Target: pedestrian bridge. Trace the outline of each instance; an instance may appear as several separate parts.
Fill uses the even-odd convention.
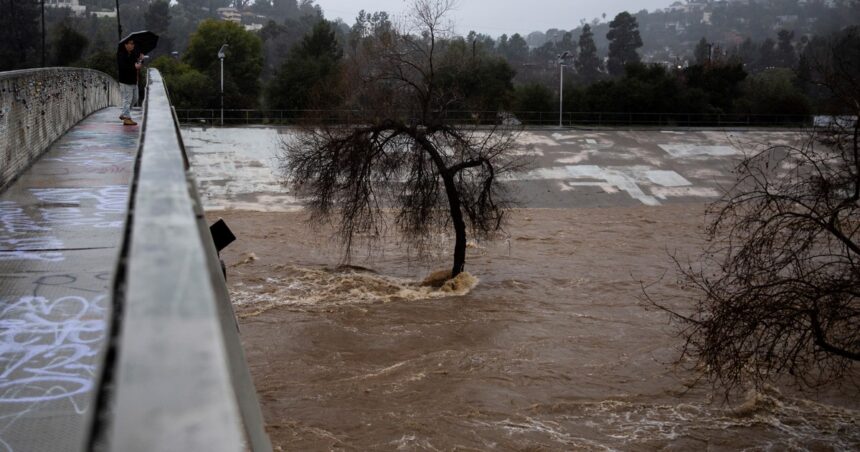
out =
[[[134,114],[139,126],[121,126],[118,84],[105,74],[85,69],[56,68],[0,73],[0,451],[210,451],[271,450],[239,339],[237,327],[216,252],[202,210],[169,97],[159,73],[152,68],[142,112]]]

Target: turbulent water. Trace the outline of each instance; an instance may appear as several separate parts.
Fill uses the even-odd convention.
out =
[[[690,362],[677,362],[682,341],[664,313],[646,308],[641,300],[642,288],[674,309],[686,310],[691,295],[678,286],[669,254],[685,259],[700,249],[704,205],[734,180],[729,170],[740,154],[758,146],[792,143],[797,133],[750,131],[530,131],[519,136],[520,151],[535,158],[534,168],[513,182],[526,209],[513,211],[511,225],[491,243],[469,243],[466,274],[440,287],[427,282],[442,269],[450,268],[451,238],[435,237],[423,261],[395,237],[380,237],[371,255],[361,246],[350,265],[342,265],[340,251],[327,228],[305,224],[300,201],[283,190],[274,171],[279,144],[290,129],[243,128],[211,129],[192,128],[182,131],[210,220],[224,217],[239,239],[222,253],[247,355],[272,440],[277,450],[775,450],[860,450],[860,400],[856,368],[844,384],[805,394],[782,386],[725,396],[710,387]]]
[[[664,314],[646,309],[639,300],[641,282],[654,283],[649,292],[683,309],[686,294],[674,283],[668,253],[688,256],[699,242],[703,205],[683,204],[674,206],[594,209],[529,209],[517,211],[508,236],[469,247],[468,274],[451,286],[435,289],[420,284],[433,269],[447,266],[446,245],[440,241],[438,256],[420,264],[393,239],[368,259],[356,259],[357,266],[337,266],[339,253],[324,230],[304,225],[301,213],[219,212],[241,237],[225,256],[232,296],[241,320],[241,332],[273,442],[284,450],[322,450],[341,448],[360,450],[647,450],[659,449],[850,450],[860,446],[857,405],[860,400],[855,386],[808,395],[777,388],[746,394],[728,403],[684,365],[675,363],[680,343]]]

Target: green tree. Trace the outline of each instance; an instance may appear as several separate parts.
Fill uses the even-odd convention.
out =
[[[87,38],[66,23],[63,22],[52,30],[51,37],[51,64],[57,66],[68,66],[80,60],[89,42]]]
[[[267,104],[272,108],[281,109],[328,109],[337,104],[340,97],[338,88],[341,69],[342,52],[334,31],[328,21],[321,21],[316,24],[311,32],[303,38],[301,42],[292,49],[289,56],[276,73],[268,88]]]
[[[811,114],[812,110],[810,101],[801,91],[798,87],[795,78],[795,74],[788,68],[772,68],[747,78],[741,87],[743,95],[736,103],[736,110],[745,113],[765,115],[779,114],[805,116]]]
[[[577,44],[573,42],[573,35],[569,32],[565,32],[561,40],[557,45],[558,54],[562,54],[567,51],[572,56],[576,55],[577,51]]]
[[[732,390],[794,381],[798,386],[819,389],[842,378],[851,386],[860,356],[860,208],[860,123],[855,119],[860,112],[860,82],[860,35],[855,28],[808,55],[812,83],[826,89],[832,98],[844,106],[840,113],[854,118],[816,126],[790,140],[748,149],[733,171],[737,181],[727,186],[723,197],[708,208],[705,246],[700,255],[685,263],[675,259],[680,286],[692,289],[693,297],[680,313],[652,298],[651,302],[671,314],[684,341],[681,358],[731,395]],[[751,77],[751,93],[766,89],[792,90],[791,71],[781,67]]]
[[[607,67],[609,73],[615,76],[622,75],[626,64],[631,63],[636,63],[640,61],[640,57],[636,51],[643,46],[643,42],[639,34],[637,19],[625,11],[617,15],[609,24],[610,29],[606,36],[609,41],[609,56]]]
[[[39,14],[35,2],[15,0],[0,0],[0,71],[18,69],[34,65],[37,60],[36,56],[38,46],[40,42],[39,24],[38,20]]]
[[[514,100],[513,109],[525,119],[535,119],[535,114],[546,113],[555,114],[557,103],[555,96],[551,90],[542,84],[536,83],[518,86],[514,94]]]
[[[506,52],[504,55],[510,63],[516,66],[523,64],[527,60],[529,53],[528,45],[524,38],[519,34],[515,33],[507,40]]]
[[[734,101],[742,95],[742,82],[746,79],[747,75],[743,68],[742,64],[723,64],[718,63],[709,65],[696,65],[683,69],[688,88],[698,89],[707,94],[710,106],[719,113],[727,113],[732,112]]]
[[[438,76],[440,88],[451,95],[452,102],[451,109],[475,112],[495,112],[508,106],[513,90],[512,80],[515,73],[506,59],[492,54],[482,47],[478,47],[475,41],[468,43],[463,39],[459,38],[446,43]]]
[[[794,37],[794,32],[786,30],[779,30],[778,36],[775,59],[777,67],[791,68],[795,68],[797,61],[797,56],[792,41]]]
[[[170,24],[171,19],[169,7],[170,7],[168,0],[157,0],[149,4],[144,17],[147,30],[151,31],[162,36],[166,32]]]
[[[755,69],[758,57],[757,47],[751,38],[747,38],[736,48],[736,55],[743,63],[748,70]]]
[[[694,50],[694,59],[697,65],[703,65],[710,62],[711,46],[706,39],[703,36],[697,44]]]
[[[779,63],[775,48],[776,43],[773,39],[769,38],[764,40],[759,48],[759,52],[758,59],[756,63],[757,70],[764,70],[770,68],[776,67]]]
[[[225,102],[226,108],[257,108],[260,91],[260,83],[259,79],[263,63],[262,43],[258,36],[245,30],[241,25],[227,21],[205,20],[198,27],[191,37],[189,46],[183,58],[186,63],[213,81],[211,88],[214,92],[219,87],[213,82],[219,80],[220,62],[216,55],[223,44],[229,44],[224,66]],[[209,103],[212,108],[218,105]]]
[[[83,66],[87,68],[97,70],[105,73],[114,78],[118,78],[117,69],[116,52],[102,49],[92,54],[83,62]]]
[[[584,83],[589,84],[593,83],[599,79],[602,68],[602,62],[598,55],[590,25],[586,24],[582,27],[582,32],[579,38],[578,45],[579,50],[578,55],[575,61],[575,67],[580,77]]]
[[[171,22],[170,5],[169,0],[154,0],[149,6],[145,12],[144,17],[145,25],[146,29],[159,35],[160,39],[158,49],[164,53],[169,53],[172,48],[172,42],[168,34],[168,30]]]
[[[685,88],[679,79],[665,70],[662,66],[652,65],[645,65],[641,63],[628,63],[623,77],[593,84],[586,90],[589,106],[596,111],[612,112],[661,113],[689,112],[692,108],[685,96],[687,94]]]
[[[444,16],[453,6],[454,0],[416,0],[410,18],[418,29],[416,34],[398,32],[389,39],[376,43],[365,56],[351,60],[351,71],[365,77],[350,77],[355,89],[349,93],[356,99],[365,99],[366,111],[362,122],[351,127],[316,125],[297,131],[295,139],[287,142],[281,155],[285,177],[290,186],[306,195],[308,209],[314,219],[335,219],[347,256],[359,234],[366,237],[383,231],[390,217],[382,209],[392,212],[394,223],[409,245],[424,250],[428,239],[441,231],[452,231],[455,239],[450,277],[455,277],[465,270],[467,232],[475,238],[491,238],[504,224],[508,202],[504,181],[510,172],[520,167],[518,159],[511,151],[515,136],[504,126],[489,129],[466,125],[449,114],[453,93],[439,88],[438,71],[442,65],[459,63],[444,58],[440,53],[446,27]]]
[[[211,106],[219,102],[219,95],[213,88],[214,81],[188,64],[167,56],[162,56],[152,61],[151,66],[160,71],[168,88],[172,105],[182,109],[200,108],[204,106]]]

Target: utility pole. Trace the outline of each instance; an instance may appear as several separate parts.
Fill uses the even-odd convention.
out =
[[[45,68],[46,64],[46,49],[45,42],[46,38],[45,21],[45,0],[41,0],[41,67]]]
[[[116,10],[116,14],[118,30],[118,40],[122,40],[122,29],[120,17],[120,11],[119,0],[115,0]]]

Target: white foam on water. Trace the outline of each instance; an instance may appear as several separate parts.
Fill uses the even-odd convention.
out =
[[[545,423],[544,418],[550,418],[560,423],[575,425],[586,425],[597,434],[606,437],[608,444],[621,445],[623,449],[646,444],[654,445],[654,441],[670,443],[682,437],[694,438],[701,437],[704,431],[724,431],[726,435],[742,434],[750,429],[760,430],[757,436],[767,435],[772,450],[804,449],[803,444],[827,444],[835,450],[853,450],[860,441],[860,428],[856,425],[860,415],[858,411],[819,403],[804,399],[785,397],[772,387],[758,391],[751,391],[743,402],[733,407],[712,406],[695,403],[661,404],[635,403],[622,400],[609,400],[598,402],[574,402],[532,407],[530,413]]]
[[[440,287],[424,286],[418,281],[381,275],[368,271],[359,271],[352,269],[311,268],[295,266],[284,267],[286,275],[272,278],[259,285],[235,285],[231,290],[231,298],[235,306],[240,309],[239,317],[253,317],[280,306],[306,307],[334,306],[361,303],[425,300],[467,295],[478,284],[479,280],[467,272],[460,273],[456,278],[447,280]]]
[[[601,443],[587,438],[577,437],[565,432],[563,427],[554,421],[547,421],[536,419],[532,417],[526,417],[521,420],[515,420],[507,419],[500,421],[491,422],[483,421],[472,421],[471,424],[479,430],[489,429],[494,430],[500,430],[509,436],[541,435],[546,437],[557,444],[566,446],[569,450],[592,450],[613,451],[618,450]]]

